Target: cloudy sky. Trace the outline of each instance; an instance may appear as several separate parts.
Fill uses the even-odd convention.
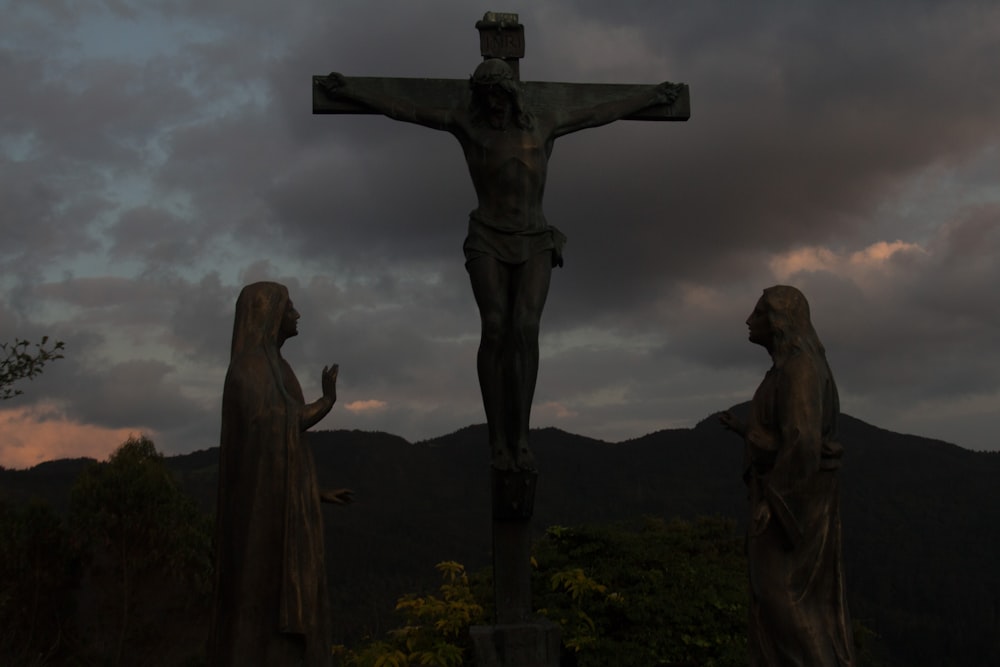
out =
[[[550,166],[545,214],[569,236],[565,268],[555,271],[542,325],[542,362],[532,422],[615,442],[663,428],[683,427],[749,397],[770,362],[764,350],[747,342],[744,321],[764,286],[793,283],[806,294],[840,388],[843,411],[885,428],[943,439],[973,449],[1000,449],[1000,261],[1000,6],[992,2],[770,2],[549,0],[509,7],[469,0],[302,0],[292,3],[218,0],[0,0],[0,341],[48,335],[66,342],[66,355],[0,407],[0,465],[19,467],[69,455],[104,457],[131,433],[147,433],[170,455],[216,445],[235,298],[243,284],[264,279],[286,283],[302,315],[299,336],[284,347],[310,399],[319,395],[320,368],[340,362],[339,404],[319,427],[390,431],[416,441],[484,421],[475,372],[479,324],[460,249],[475,196],[457,143],[450,135],[373,116],[313,116],[310,76],[335,70],[358,76],[468,77],[480,59],[475,22],[488,10],[519,12],[526,31],[525,80],[616,82],[684,81],[691,86],[692,119],[686,123],[622,122],[559,139]]]

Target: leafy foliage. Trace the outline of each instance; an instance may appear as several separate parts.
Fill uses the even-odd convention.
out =
[[[618,593],[607,594],[607,587],[599,583],[585,574],[583,568],[569,568],[552,574],[550,578],[552,591],[562,591],[570,595],[570,603],[567,609],[539,609],[540,613],[550,616],[559,622],[565,634],[563,644],[574,652],[579,652],[594,645],[597,641],[597,625],[585,609],[606,602],[624,603],[624,598]]]
[[[560,624],[571,664],[584,666],[629,665],[703,665],[717,667],[746,664],[746,606],[745,563],[733,521],[706,518],[691,522],[646,519],[639,527],[626,525],[567,527],[552,527],[536,548],[532,586],[537,612]],[[445,579],[440,596],[403,595],[395,607],[405,616],[404,626],[389,633],[388,640],[376,641],[356,651],[346,651],[345,664],[360,667],[409,667],[417,665],[462,666],[469,626],[483,621],[488,594],[472,583],[459,563],[447,562],[437,565]]]
[[[482,605],[477,601],[464,567],[455,561],[444,561],[436,566],[444,579],[439,589],[440,596],[407,594],[398,600],[396,610],[404,617],[404,626],[390,632],[388,641],[376,641],[355,652],[349,650],[344,658],[347,665],[359,667],[409,667],[414,666],[461,667],[468,650],[468,630],[470,626],[484,621],[485,613]]]
[[[539,612],[562,625],[565,645],[575,654],[576,665],[597,667],[612,664],[645,665],[702,665],[719,667],[746,664],[746,599],[745,566],[741,539],[737,538],[733,521],[704,517],[691,522],[647,518],[638,525],[620,524],[603,526],[551,527],[536,548],[535,601]]]
[[[63,358],[61,351],[65,348],[63,341],[57,341],[48,347],[48,337],[44,336],[40,342],[34,345],[34,352],[29,351],[32,345],[29,341],[16,338],[13,343],[0,343],[0,354],[4,355],[0,360],[0,400],[7,400],[24,392],[11,386],[21,379],[31,379],[40,374],[46,363]]]

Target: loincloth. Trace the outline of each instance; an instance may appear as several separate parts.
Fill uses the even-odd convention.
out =
[[[474,216],[470,216],[468,234],[463,245],[467,263],[481,256],[488,256],[509,264],[519,264],[542,252],[552,251],[552,267],[563,266],[563,247],[567,239],[565,235],[553,226],[547,224],[538,229],[512,230],[501,229],[490,225],[478,219]]]

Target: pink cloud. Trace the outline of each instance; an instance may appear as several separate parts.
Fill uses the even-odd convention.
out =
[[[791,275],[801,272],[809,272],[826,271],[835,272],[843,259],[828,249],[821,247],[805,247],[788,252],[773,258],[770,263],[773,273],[781,280],[787,280]]]
[[[155,435],[147,429],[133,428],[112,429],[70,421],[55,404],[42,404],[29,407],[0,409],[0,465],[11,468],[28,468],[45,461],[63,458],[89,457],[103,460],[116,448],[130,436],[143,432],[155,439]]]
[[[536,419],[550,419],[554,420],[572,418],[579,414],[564,403],[556,401],[548,401],[537,406],[533,409],[533,413]]]
[[[828,272],[850,279],[859,284],[880,280],[883,273],[891,269],[890,262],[896,254],[916,256],[927,255],[927,251],[917,244],[898,240],[891,242],[879,241],[858,251],[848,254],[817,246],[799,248],[771,258],[770,267],[774,275],[780,280],[786,280],[798,273]]]
[[[897,253],[908,253],[925,255],[927,253],[920,245],[897,240],[893,242],[877,242],[858,252],[853,253],[850,257],[850,263],[868,266],[878,265],[889,260]]]
[[[345,409],[354,414],[359,414],[375,412],[385,409],[389,404],[385,401],[374,399],[360,400],[354,401],[345,405]]]

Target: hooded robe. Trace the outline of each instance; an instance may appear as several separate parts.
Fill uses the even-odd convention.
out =
[[[766,289],[762,300],[768,303],[775,338],[772,356],[774,363],[754,395],[746,436],[746,472],[751,512],[747,542],[750,588],[750,620],[749,643],[751,667],[855,667],[854,648],[843,574],[838,472],[843,449],[834,439],[839,406],[837,390],[822,347],[811,324],[807,301],[797,289],[783,285]],[[768,520],[757,520],[763,510]]]
[[[245,287],[237,300],[230,364],[226,377],[223,397],[216,536],[216,585],[214,619],[209,651],[211,664],[216,667],[259,665],[324,667],[331,664],[330,615],[324,563],[323,526],[318,485],[311,453],[301,439],[304,396],[292,369],[280,354],[280,329],[290,300],[286,287],[275,283],[256,283]]]

